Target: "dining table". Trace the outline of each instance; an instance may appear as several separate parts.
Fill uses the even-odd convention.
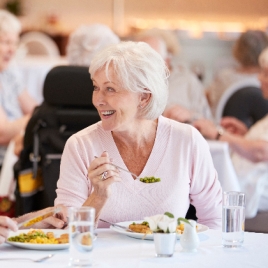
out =
[[[172,257],[166,258],[156,257],[154,245],[154,241],[134,238],[107,228],[96,229],[97,238],[94,243],[92,267],[105,268],[112,267],[121,268],[119,267],[136,268],[164,267],[203,268],[224,268],[228,267],[243,268],[263,268],[268,267],[268,259],[267,255],[268,249],[268,234],[248,232],[244,232],[244,242],[241,248],[224,248],[221,244],[221,231],[209,229],[205,232],[198,234],[200,241],[199,246],[195,252],[184,252],[180,244],[180,240],[178,239],[175,246],[175,251]],[[60,250],[48,251],[41,250],[23,249],[4,243],[0,247],[0,267],[9,268],[16,268],[22,265],[28,268],[35,267],[48,267],[53,268],[68,267],[68,248]],[[16,258],[22,257],[35,259],[43,257],[49,254],[55,254],[52,258],[40,263],[36,263],[29,261],[16,260]],[[13,259],[8,261],[1,260],[1,258],[7,258],[9,257]]]

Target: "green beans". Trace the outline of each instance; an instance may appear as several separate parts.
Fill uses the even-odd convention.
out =
[[[160,178],[150,177],[143,177],[145,178],[140,178],[140,181],[144,183],[152,183],[159,182],[162,180]]]

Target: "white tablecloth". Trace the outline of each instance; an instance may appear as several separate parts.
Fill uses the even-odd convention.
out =
[[[43,84],[46,76],[49,70],[58,65],[67,65],[67,59],[63,57],[54,58],[42,56],[28,56],[22,59],[18,59],[15,63],[19,73],[22,77],[24,83],[31,96],[35,98],[40,104],[43,99]]]
[[[213,161],[215,168],[216,169],[218,173],[218,177],[223,189],[223,191],[240,191],[240,187],[235,170],[232,163],[230,156],[229,150],[229,146],[227,142],[213,141],[208,141],[209,146]]]
[[[199,235],[201,242],[197,252],[195,253],[187,253],[183,252],[178,239],[173,257],[169,258],[159,258],[155,257],[154,245],[153,241],[141,240],[128,237],[108,229],[97,229],[98,236],[93,253],[94,261],[93,267],[105,268],[112,267],[121,268],[119,267],[136,268],[164,267],[203,268],[234,268],[245,268],[249,267],[260,268],[268,267],[268,259],[267,255],[268,249],[268,234],[245,233],[245,241],[243,247],[239,249],[226,249],[221,246],[221,231],[209,230],[205,233]],[[48,251],[37,251],[21,249],[4,244],[0,248],[0,257],[26,257],[37,258],[54,252],[55,256],[43,263],[34,263],[27,261],[0,261],[0,267],[11,268],[16,268],[22,265],[28,268],[35,267],[47,267],[54,268],[67,267],[68,261],[68,250]]]

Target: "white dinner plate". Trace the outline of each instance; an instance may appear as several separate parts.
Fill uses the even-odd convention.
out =
[[[139,239],[152,240],[153,240],[153,234],[147,234],[145,237],[145,234],[132,232],[129,232],[119,227],[114,226],[110,226],[111,229],[117,232],[128,236],[131,237]],[[208,226],[200,224],[197,223],[197,232],[200,233],[206,232],[209,228]],[[117,223],[117,224],[127,227],[134,222],[138,223],[142,223],[144,221],[128,221],[126,222],[121,222]],[[177,234],[177,239],[180,239],[181,235],[182,234]]]
[[[6,241],[6,243],[7,243],[14,246],[26,249],[37,250],[54,250],[65,249],[69,247],[69,243],[61,244],[36,244],[28,243],[16,242]],[[61,234],[65,234],[68,233],[68,230],[52,229],[41,229],[42,231],[46,233],[49,232],[53,232],[55,237],[57,238],[60,237]],[[16,232],[10,232],[9,237],[17,236],[18,235],[22,233],[28,233],[29,231],[29,229],[23,229],[25,230],[20,230]]]

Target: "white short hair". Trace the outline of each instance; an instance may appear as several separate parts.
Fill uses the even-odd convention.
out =
[[[264,68],[268,68],[268,47],[264,49],[261,53],[259,57],[259,63],[260,67]]]
[[[164,60],[159,53],[158,53],[146,43],[142,42],[135,42],[129,41],[118,43],[120,44],[110,46],[98,53],[92,60],[89,70],[92,78],[97,70],[105,68],[107,78],[109,79],[109,67],[111,66],[121,82],[122,82],[122,87],[133,92],[142,93],[151,93],[150,103],[142,110],[142,116],[146,119],[153,120],[159,117],[164,112],[168,97],[168,80],[169,72]]]
[[[5,10],[0,10],[0,33],[4,32],[7,33],[13,32],[19,34],[21,31],[21,24],[19,20],[14,15],[9,12]]]
[[[74,65],[80,65],[89,66],[93,57],[95,53],[111,44],[116,44],[120,42],[119,37],[114,33],[112,31],[108,26],[101,24],[93,24],[91,25],[82,25],[70,35],[67,47],[67,57],[69,64]]]

